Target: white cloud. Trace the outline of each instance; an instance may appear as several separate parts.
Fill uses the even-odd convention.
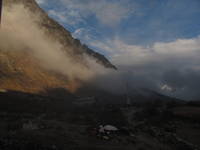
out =
[[[159,92],[166,92],[172,91],[174,95],[183,97],[184,96],[194,96],[193,99],[196,96],[200,97],[199,92],[195,90],[200,88],[199,80],[200,74],[200,59],[200,36],[195,38],[189,39],[178,39],[172,42],[164,43],[166,42],[157,42],[151,46],[147,47],[135,45],[127,44],[119,39],[118,37],[113,40],[107,40],[104,42],[93,41],[90,45],[102,50],[109,52],[112,62],[117,65],[119,69],[129,72],[128,74],[132,74],[130,78],[134,81],[133,84],[140,84],[145,86],[154,88],[157,87],[157,90],[162,90]],[[169,86],[172,89],[177,89],[175,90],[169,90]],[[189,98],[185,97],[183,98]]]
[[[161,90],[168,91],[169,92],[173,92],[175,90],[173,88],[166,84],[165,84],[161,86]]]
[[[40,5],[42,5],[46,3],[48,1],[46,0],[36,0],[36,2]]]
[[[48,13],[50,16],[57,18],[59,22],[65,23],[67,20],[66,16],[65,18],[65,13],[61,12],[57,12],[54,10],[49,10]]]
[[[51,9],[48,11],[48,15],[54,18],[56,18],[56,20],[57,20],[61,23],[72,25],[75,25],[80,23],[84,23],[84,21],[78,13],[73,10],[67,10],[69,11],[62,10],[64,11],[59,11]]]
[[[81,15],[84,19],[84,17],[91,17],[91,15],[94,15],[100,23],[110,26],[114,26],[120,23],[124,18],[128,17],[131,12],[133,11],[133,7],[130,7],[130,5],[127,5],[126,0],[124,1],[115,1],[99,0],[60,0],[65,6],[68,9],[65,11],[74,10],[72,11],[76,12],[76,16],[80,17]],[[69,14],[67,15],[72,15],[70,14]]]
[[[83,41],[91,41],[92,38],[89,30],[84,28],[79,28],[73,32],[72,35],[73,37],[79,39],[83,39]]]
[[[157,42],[153,45],[149,47],[127,44],[120,40],[119,38],[115,38],[114,40],[107,40],[104,42],[94,41],[90,44],[93,46],[109,52],[114,62],[118,64],[119,65],[135,65],[151,63],[155,63],[168,62],[173,60],[176,61],[182,61],[186,62],[188,59],[187,63],[191,58],[191,63],[200,59],[200,37],[196,37],[198,38],[188,39],[178,39],[172,42],[164,43],[166,42]],[[199,64],[200,66],[200,61]]]
[[[34,13],[28,9],[22,4],[15,4],[11,9],[7,7],[4,8],[4,14],[5,18],[0,31],[0,49],[7,51],[25,51],[36,59],[33,61],[37,61],[36,65],[38,65],[46,69],[62,75],[66,77],[70,81],[87,81],[94,77],[96,73],[100,71],[103,67],[95,62],[96,61],[85,55],[82,57],[80,62],[78,57],[75,58],[71,55],[67,51],[63,50],[63,44],[57,40],[49,38],[37,23],[37,22],[41,22],[42,17],[38,13]],[[74,48],[69,45],[67,48],[69,50]]]

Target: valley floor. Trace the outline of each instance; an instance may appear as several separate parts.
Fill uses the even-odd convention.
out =
[[[74,98],[63,99],[59,99],[36,95],[14,92],[2,92],[0,95],[0,150],[198,150],[200,146],[200,116],[198,113],[200,106],[191,104],[180,104],[171,102],[168,104],[158,104],[159,102],[148,104],[137,105],[137,104],[130,106],[106,104],[108,105],[89,104],[82,106],[74,104],[70,101]],[[112,125],[118,128],[119,132],[103,135],[95,131],[100,125],[105,125],[107,124]],[[190,111],[195,109],[195,112]]]

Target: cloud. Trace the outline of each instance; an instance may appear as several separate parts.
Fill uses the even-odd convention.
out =
[[[43,5],[47,3],[47,0],[36,0],[36,1],[39,5]]]
[[[66,18],[73,18],[74,21],[77,21],[77,24],[80,23],[80,20],[83,20],[91,18],[92,16],[96,16],[95,17],[101,24],[113,27],[114,26],[118,25],[122,20],[128,17],[133,10],[133,9],[134,8],[129,5],[127,0],[123,1],[119,0],[115,1],[99,0],[98,1],[90,0],[58,0],[64,5],[60,6],[65,10],[61,12],[56,12],[61,14],[58,15],[58,14],[55,16],[60,16],[64,14]],[[70,21],[69,22],[65,22],[71,24]],[[39,3],[41,3],[40,0]],[[52,10],[49,11],[52,12]]]
[[[63,24],[66,24],[75,26],[76,24],[85,23],[85,20],[81,18],[81,17],[76,11],[72,10],[64,11],[66,10],[55,10],[51,9],[48,11],[48,15],[52,17],[53,18],[54,18],[59,22]]]
[[[49,10],[48,13],[50,16],[57,18],[58,21],[62,23],[63,23],[67,22],[67,18],[65,17],[65,13],[61,12],[58,12],[54,10]]]
[[[84,39],[84,41],[91,41],[92,37],[91,38],[90,30],[88,30],[83,28],[79,28],[73,32],[72,35],[75,39],[76,38],[81,39],[79,38]]]
[[[65,76],[70,80],[75,80],[86,81],[93,77],[97,73],[94,73],[102,68],[92,59],[87,56],[83,56],[84,62],[87,64],[79,63],[78,59],[68,54],[66,50],[63,50],[63,45],[57,40],[52,40],[38,24],[41,20],[40,14],[33,13],[23,5],[19,4],[16,4],[11,7],[4,7],[4,16],[0,32],[0,49],[6,51],[25,51],[29,52],[32,56],[36,58],[41,66],[51,71],[61,74]],[[68,47],[69,49],[74,47]],[[97,67],[99,69],[93,69]]]
[[[199,37],[188,39],[178,39],[172,42],[157,42],[152,45],[148,47],[128,44],[125,43],[118,38],[116,38],[113,40],[107,40],[103,42],[94,41],[90,44],[99,49],[103,49],[109,52],[112,62],[117,65],[120,70],[124,73],[124,77],[128,78],[131,80],[130,84],[137,87],[147,87],[172,96],[176,96],[180,98],[189,99],[195,99],[200,98],[199,90],[196,90],[200,88],[200,60],[199,62],[200,54],[200,35]]]

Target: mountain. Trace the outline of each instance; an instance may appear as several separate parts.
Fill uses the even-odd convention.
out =
[[[80,86],[82,79],[91,76],[94,67],[90,67],[91,64],[95,66],[97,64],[104,68],[112,69],[116,70],[117,68],[104,56],[94,51],[83,44],[79,40],[72,37],[71,33],[58,23],[49,17],[46,12],[39,7],[35,0],[3,0],[3,12],[2,27],[0,31],[0,89],[7,89],[34,93],[44,91],[44,89],[57,88],[66,88],[73,92]],[[63,52],[56,52],[56,49],[61,49]]]
[[[105,67],[109,68],[118,69],[112,64],[111,64],[107,58],[101,54],[100,54],[89,48],[84,44],[81,44],[80,40],[76,39],[74,39],[69,31],[68,31],[62,26],[57,22],[49,17],[46,12],[41,9],[35,1],[36,0],[5,0],[5,5],[13,5],[16,3],[22,3],[34,13],[35,12],[39,13],[41,18],[39,22],[38,22],[42,29],[46,31],[46,34],[52,38],[56,41],[58,41],[62,43],[65,48],[66,46],[65,50],[72,54],[73,55],[77,55],[77,57],[81,57],[84,54],[88,55],[94,58],[95,58],[96,61]],[[68,47],[71,47],[70,50]]]

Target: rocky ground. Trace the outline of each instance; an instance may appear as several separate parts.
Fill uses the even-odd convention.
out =
[[[199,105],[193,103],[171,102],[165,103],[158,101],[140,104],[135,104],[130,106],[109,104],[104,105],[96,103],[98,102],[81,104],[73,103],[77,98],[69,94],[62,99],[51,97],[15,92],[0,91],[0,150],[83,150],[198,150],[200,146],[200,122],[198,114],[200,109]],[[119,132],[114,133],[104,136],[100,135],[93,130],[100,125],[105,125],[107,124],[112,125],[118,128]]]

